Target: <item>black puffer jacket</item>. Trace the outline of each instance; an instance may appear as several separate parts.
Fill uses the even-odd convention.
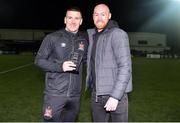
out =
[[[62,66],[63,62],[69,60],[72,52],[80,52],[80,53],[83,57],[82,61],[86,57],[87,47],[87,42],[86,38],[79,33],[75,34],[68,32],[64,29],[55,32],[47,35],[44,39],[42,43],[35,59],[35,64],[41,68],[46,72],[45,85],[45,94],[54,95],[59,95],[76,96],[80,96],[81,88],[81,84],[82,66],[82,62],[79,69],[79,72],[63,72]]]

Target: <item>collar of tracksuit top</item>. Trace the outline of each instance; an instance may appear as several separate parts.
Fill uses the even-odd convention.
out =
[[[69,37],[73,39],[79,36],[79,32],[75,33],[70,32],[65,29],[63,30],[65,30],[65,34]]]

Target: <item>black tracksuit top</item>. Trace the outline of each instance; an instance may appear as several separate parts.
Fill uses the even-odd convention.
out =
[[[82,65],[82,61],[86,59],[87,51],[87,44],[88,46],[87,40],[84,35],[83,35],[79,32],[75,34],[68,32],[64,29],[61,29],[61,30],[48,34],[44,39],[37,53],[35,60],[35,64],[41,68],[46,72],[45,83],[45,94],[61,96],[80,96],[81,92]],[[80,69],[79,67],[79,72],[74,71],[72,72],[64,72],[62,68],[62,65],[64,61],[70,60],[71,55],[73,52],[77,52],[83,56],[81,60]]]

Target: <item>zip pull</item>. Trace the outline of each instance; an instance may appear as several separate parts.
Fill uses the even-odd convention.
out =
[[[98,102],[98,97],[96,93],[96,95],[95,99],[96,97],[95,102]]]

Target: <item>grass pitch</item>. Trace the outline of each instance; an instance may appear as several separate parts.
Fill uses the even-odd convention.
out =
[[[137,58],[133,58],[133,92],[129,94],[129,121],[133,122],[136,121],[172,121],[180,121],[180,81],[179,77],[180,69],[180,60],[176,59],[155,59]],[[20,122],[24,121],[27,122],[35,122],[42,121],[41,115],[42,103],[44,84],[44,73],[40,69],[36,67],[33,64],[10,72],[0,74],[0,121],[3,122],[15,122],[13,121]],[[9,70],[13,68],[31,63],[34,61],[34,56],[30,55],[0,55],[0,72]],[[81,101],[81,107],[79,115],[77,121],[82,122],[88,122],[92,121],[91,119],[90,106],[89,102],[90,98],[90,94],[83,91]]]

